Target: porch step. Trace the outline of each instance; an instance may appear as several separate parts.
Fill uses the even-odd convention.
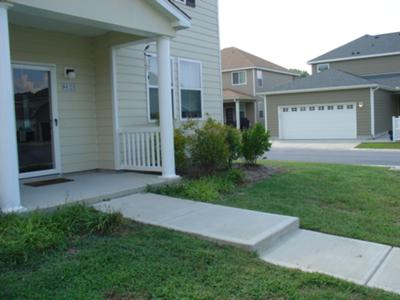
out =
[[[261,252],[268,248],[281,238],[299,229],[299,222],[298,218],[278,215],[242,209],[227,207],[151,194],[136,194],[106,202],[96,204],[95,208],[105,212],[114,211],[118,211],[122,213],[124,217],[143,223],[159,226],[170,229],[195,235],[208,240],[212,240],[222,244],[233,245],[251,251]]]

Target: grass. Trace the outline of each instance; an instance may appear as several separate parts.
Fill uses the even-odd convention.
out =
[[[275,175],[268,179],[249,187],[240,187],[226,194],[221,194],[206,201],[218,204],[299,217],[302,228],[343,236],[397,246],[400,246],[400,172],[392,171],[382,168],[358,166],[305,163],[263,162],[267,165],[280,167],[284,169],[283,173]],[[173,189],[166,187],[158,190],[157,192],[174,196]],[[200,196],[193,193],[192,199],[199,200]],[[190,186],[194,186],[195,182],[185,182]],[[183,195],[175,193],[178,197]]]
[[[105,235],[90,234],[68,241],[68,248],[60,248],[19,265],[0,265],[0,299],[55,299],[237,299],[399,299],[399,296],[345,282],[324,275],[304,273],[263,263],[253,254],[229,247],[224,247],[186,235],[154,227],[124,222],[116,233]]]
[[[385,142],[377,143],[365,142],[360,144],[355,148],[362,149],[395,149],[400,150],[400,142]]]

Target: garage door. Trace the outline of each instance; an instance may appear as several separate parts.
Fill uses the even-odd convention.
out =
[[[278,108],[279,112],[279,133],[281,139],[355,139],[357,136],[356,103],[336,103],[334,104],[300,105],[292,106],[282,106]]]

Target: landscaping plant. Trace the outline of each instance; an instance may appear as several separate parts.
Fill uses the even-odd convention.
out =
[[[257,160],[264,155],[265,152],[270,150],[272,144],[270,143],[269,138],[269,133],[264,128],[261,124],[257,124],[249,129],[243,132],[242,139],[242,153],[247,164],[252,165],[256,164]]]

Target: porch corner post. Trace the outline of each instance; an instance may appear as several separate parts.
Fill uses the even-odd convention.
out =
[[[240,131],[241,127],[240,112],[240,101],[237,99],[235,99],[235,107],[236,121],[236,125],[237,129],[239,129]]]
[[[19,171],[16,133],[15,112],[13,92],[12,69],[11,62],[8,17],[8,9],[11,5],[0,1],[0,92],[0,181],[0,211],[6,212],[10,212],[22,210],[19,183]]]
[[[171,73],[170,50],[170,38],[162,36],[158,38],[157,43],[158,72],[159,74],[158,80],[159,90],[159,113],[161,137],[162,174],[162,177],[167,178],[173,178],[177,177],[175,167],[174,137],[173,117],[171,99]]]

